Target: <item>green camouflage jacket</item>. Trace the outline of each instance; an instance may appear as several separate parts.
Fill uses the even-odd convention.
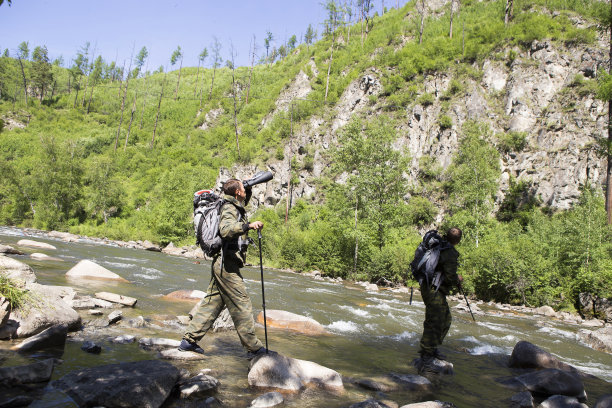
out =
[[[245,209],[242,203],[232,196],[224,195],[224,200],[227,202],[222,206],[219,225],[220,235],[223,241],[224,262],[237,262],[241,268],[246,261],[247,240],[248,236],[249,225]]]
[[[459,253],[453,246],[449,248],[441,251],[439,260],[435,272],[439,271],[443,273],[444,279],[439,289],[443,294],[449,294],[453,288],[458,287],[459,281],[458,275],[457,273]]]

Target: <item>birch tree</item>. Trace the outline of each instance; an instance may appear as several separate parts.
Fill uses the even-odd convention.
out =
[[[199,76],[200,65],[204,65],[203,64],[208,55],[208,51],[207,48],[204,48],[198,57],[198,63],[196,79],[194,87],[194,99],[197,91]]]
[[[180,46],[178,46],[176,50],[173,53],[170,60],[171,65],[174,66],[180,59],[180,64],[179,71],[175,93],[174,100],[176,100],[178,95],[178,91],[180,82],[182,67],[183,58],[183,54]]]
[[[213,37],[213,42],[211,46],[212,54],[213,62],[212,60],[213,71],[209,96],[209,100],[213,99],[212,98],[212,94],[213,90],[216,71],[220,64],[221,60],[220,51],[221,53],[221,44],[216,37]]]

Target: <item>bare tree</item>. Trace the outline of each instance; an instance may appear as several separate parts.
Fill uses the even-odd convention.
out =
[[[246,96],[246,102],[244,103],[248,104],[250,92],[252,76],[255,57],[256,47],[256,38],[254,34],[253,36],[252,49],[251,56],[252,54],[251,64],[249,72],[249,77]]]
[[[120,119],[117,133],[114,147],[114,151],[116,151],[118,143],[118,141],[122,124],[123,117],[125,105],[125,101],[127,93],[129,86],[129,82],[130,76],[128,75],[126,79],[126,82],[123,96],[122,100],[121,111]],[[130,57],[130,62],[128,70],[129,73],[131,70],[131,66],[133,57],[133,53],[134,49],[132,49],[132,54]]]
[[[124,147],[124,151],[126,150],[131,130],[132,123],[135,115],[136,107],[137,93],[135,93],[131,112],[131,116],[125,141]]]
[[[178,46],[176,50],[173,53],[170,61],[172,66],[174,66],[176,62],[180,59],[179,75],[178,76],[177,82],[174,99],[175,100],[177,99],[180,80],[181,75],[183,58],[183,54],[180,46]]]
[[[338,25],[339,17],[341,12],[341,8],[336,4],[335,0],[328,0],[325,4],[325,8],[328,13],[328,18],[325,23],[327,28],[326,31],[331,34],[331,52],[328,67],[327,77],[326,84],[325,96],[324,100],[327,102],[330,75],[331,71],[331,67],[333,60],[333,55],[335,39],[335,32]]]
[[[425,0],[418,0],[416,4],[417,10],[420,15],[420,19],[419,38],[419,44],[422,44],[422,39],[424,27],[424,22],[426,14],[427,6]]]
[[[159,97],[157,112],[155,122],[153,134],[152,139],[150,144],[150,148],[153,149],[155,140],[156,132],[160,111],[161,105],[167,73],[164,73],[164,76],[162,84],[161,91]]]
[[[506,0],[505,12],[505,16],[504,21],[506,26],[513,17],[513,8],[514,0]]]
[[[230,41],[230,57],[231,59],[227,61],[226,65],[231,69],[232,77],[232,87],[233,109],[233,116],[235,132],[237,152],[238,159],[240,159],[240,154],[239,135],[237,123],[237,97],[235,75],[235,62],[234,64],[235,54],[233,45]]]
[[[451,0],[450,13],[450,21],[449,38],[451,38],[452,40],[453,34],[453,21],[454,15],[455,1],[457,2],[457,8],[458,8],[460,4],[460,0],[455,0]]]
[[[208,55],[208,52],[207,48],[204,48],[198,57],[198,65],[196,79],[194,87],[194,99],[197,91],[199,75],[200,65],[203,64]]]
[[[209,101],[212,97],[213,90],[216,71],[220,64],[221,60],[220,54],[221,48],[221,44],[216,37],[213,37],[213,44],[211,45],[213,61],[213,73],[211,82],[211,86],[209,94]]]

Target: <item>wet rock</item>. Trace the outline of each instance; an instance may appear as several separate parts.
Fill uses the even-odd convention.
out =
[[[158,245],[154,244],[147,240],[141,243],[142,246],[145,250],[155,252],[162,252],[162,248]]]
[[[250,364],[250,368],[248,376],[248,381],[250,386],[258,387],[284,389],[291,391],[297,391],[308,385],[313,385],[333,389],[343,389],[342,377],[335,371],[310,361],[300,360],[287,357],[277,353],[271,353],[262,355],[253,359]]]
[[[434,358],[432,362],[429,365],[427,371],[429,373],[437,375],[454,375],[454,368],[453,364],[447,361]],[[422,358],[417,358],[413,360],[413,364],[418,370],[423,364]]]
[[[178,290],[167,294],[162,297],[162,299],[167,300],[175,300],[182,301],[197,302],[204,298],[206,294],[205,292],[198,290]]]
[[[78,310],[91,309],[96,307],[96,305],[92,297],[87,296],[83,296],[78,298],[74,299],[69,302],[67,302],[73,309]]]
[[[67,241],[72,240],[70,241],[75,241],[79,239],[79,236],[71,233],[65,232],[56,231],[52,231],[48,233],[48,236],[54,238],[58,238]]]
[[[130,297],[116,294],[107,292],[99,292],[95,294],[96,298],[104,300],[109,302],[116,303],[120,304],[125,306],[132,307],[137,303],[137,299]]]
[[[105,300],[96,298],[92,298],[93,301],[95,305],[95,307],[100,308],[111,308],[115,307],[116,304],[113,303]]]
[[[428,379],[424,377],[419,375],[405,374],[395,374],[391,374],[392,380],[398,383],[404,388],[406,388],[412,391],[431,391],[432,387],[432,383]]]
[[[115,310],[108,315],[108,324],[112,324],[122,319],[122,312],[119,310]]]
[[[110,340],[112,343],[119,344],[127,344],[132,343],[136,340],[135,336],[131,335],[122,335],[114,338]]]
[[[82,279],[83,278],[89,279],[112,280],[120,281],[124,282],[128,282],[127,280],[105,268],[91,261],[87,260],[82,260],[76,265],[67,272],[66,276],[70,278]]]
[[[88,314],[91,315],[96,316],[100,316],[104,314],[105,313],[100,310],[94,309],[90,309],[89,311],[88,309]]]
[[[42,253],[32,253],[31,255],[30,253],[30,258],[35,259],[33,260],[48,261],[64,261],[61,259],[56,257],[52,257]]]
[[[37,334],[50,327],[61,324],[66,324],[69,330],[75,330],[79,328],[81,323],[81,319],[78,313],[65,302],[52,287],[32,283],[27,285],[30,292],[25,304],[16,309],[11,312],[11,320],[15,321],[17,328],[15,336],[20,338],[27,337]]]
[[[143,316],[138,316],[138,317],[131,319],[128,320],[128,325],[133,328],[140,328],[145,327],[146,323],[146,322]]]
[[[10,246],[6,245],[1,245],[0,243],[0,254],[5,254],[22,255],[26,255],[21,251],[17,250]]]
[[[35,400],[29,396],[22,395],[6,399],[0,399],[0,408],[12,408],[17,407],[28,406]]]
[[[456,406],[452,403],[435,400],[436,401],[429,401],[410,404],[399,407],[401,408],[456,408]]]
[[[550,397],[541,403],[537,408],[588,408],[588,406],[579,402],[577,398],[561,395],[555,395]]]
[[[277,328],[290,330],[309,335],[315,335],[326,334],[327,332],[323,326],[314,319],[289,312],[280,310],[266,310],[266,321],[269,328]],[[263,312],[260,312],[257,317],[257,323],[264,324]]]
[[[583,384],[578,376],[568,372],[553,368],[549,368],[517,376],[516,380],[523,385],[526,389],[532,393],[546,396],[559,395],[563,395],[572,397],[576,397],[580,399],[586,399],[586,395]]]
[[[52,347],[63,347],[66,341],[68,330],[68,325],[64,324],[58,324],[44,330],[36,335],[32,336],[13,348],[15,351],[24,352],[36,350],[40,350]]]
[[[587,327],[593,327],[591,328],[598,327],[604,327],[605,323],[604,321],[597,319],[589,319],[591,320],[586,320],[581,323],[582,326]]]
[[[94,354],[99,354],[102,350],[101,346],[91,341],[86,341],[82,344],[81,349],[83,351]]]
[[[534,312],[535,314],[542,315],[549,317],[555,317],[558,315],[557,314],[553,308],[549,306],[545,305],[535,309]]]
[[[360,379],[348,380],[358,386],[365,389],[374,391],[387,392],[397,391],[399,388],[398,384],[387,379],[375,378],[377,379]],[[347,380],[346,378],[343,380]]]
[[[9,300],[2,296],[0,296],[0,327],[1,327],[6,324],[10,316],[10,311],[11,309]]]
[[[50,244],[31,240],[26,239],[22,239],[17,242],[17,245],[41,249],[55,250],[58,249],[54,246]]]
[[[574,373],[579,374],[578,370],[570,365],[560,361],[550,353],[531,343],[526,341],[519,341],[515,346],[509,360],[509,366],[513,368],[554,368]]]
[[[607,353],[612,353],[612,326],[608,326],[594,331],[586,330],[580,330],[578,333],[578,338],[585,343],[594,349],[606,352]]]
[[[154,349],[158,350],[170,348],[177,348],[180,344],[180,340],[171,339],[163,338],[142,338],[138,340],[140,346],[146,349]]]
[[[200,395],[204,393],[216,390],[220,382],[215,378],[211,376],[204,374],[199,374],[187,380],[179,385],[180,398],[186,398]]]
[[[283,403],[284,399],[282,394],[278,392],[269,392],[258,397],[251,402],[249,408],[267,408],[276,406]]]
[[[379,401],[375,399],[368,399],[368,400],[350,405],[349,408],[391,408],[391,407],[383,402]]]
[[[31,267],[24,263],[3,255],[0,255],[0,274],[5,277],[14,280],[19,280],[23,282],[36,282],[36,277]]]
[[[596,402],[593,408],[612,408],[612,394],[608,394],[601,396]]]
[[[9,367],[0,367],[0,386],[8,387],[12,386],[28,384],[33,384],[47,382],[51,377],[54,366],[54,359],[48,359],[28,365]]]
[[[74,371],[65,375],[58,380],[52,382],[53,387],[67,394],[80,406],[133,407],[160,407],[168,397],[179,378],[179,370],[167,362],[156,360],[149,360],[100,366]]]
[[[207,358],[206,355],[194,352],[186,351],[182,351],[177,348],[167,348],[169,349],[164,349],[160,351],[160,356],[162,359],[173,360],[195,361],[199,360],[203,360]]]
[[[222,332],[235,330],[235,326],[228,309],[224,308],[213,324],[212,329],[213,332]]]
[[[513,395],[510,399],[510,408],[534,408],[534,400],[532,394],[528,391],[524,391]]]

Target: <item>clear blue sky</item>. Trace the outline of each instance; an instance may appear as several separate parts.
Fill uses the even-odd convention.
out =
[[[273,45],[278,47],[294,34],[299,40],[310,23],[320,35],[325,15],[321,0],[245,0],[239,1],[199,0],[106,0],[102,1],[86,0],[13,0],[10,8],[6,2],[0,7],[0,51],[7,49],[13,56],[20,42],[27,41],[31,51],[38,45],[46,45],[51,59],[63,56],[64,66],[69,66],[78,49],[89,40],[92,48],[108,62],[115,60],[121,66],[125,60],[127,70],[133,46],[135,55],[143,45],[149,50],[148,68],[151,72],[163,64],[166,69],[171,69],[169,60],[173,51],[180,45],[184,56],[183,66],[197,66],[198,56],[204,47],[211,49],[210,45],[215,35],[222,44],[222,61],[230,58],[230,41],[237,55],[235,61],[237,65],[250,65],[249,52],[250,43],[255,34],[259,55],[265,54],[263,40],[268,30],[273,33],[275,39]],[[376,10],[380,13],[383,0],[372,0]],[[384,6],[395,7],[398,0],[387,0]],[[400,5],[406,4],[406,0],[400,0]],[[210,56],[204,63],[210,62]]]

